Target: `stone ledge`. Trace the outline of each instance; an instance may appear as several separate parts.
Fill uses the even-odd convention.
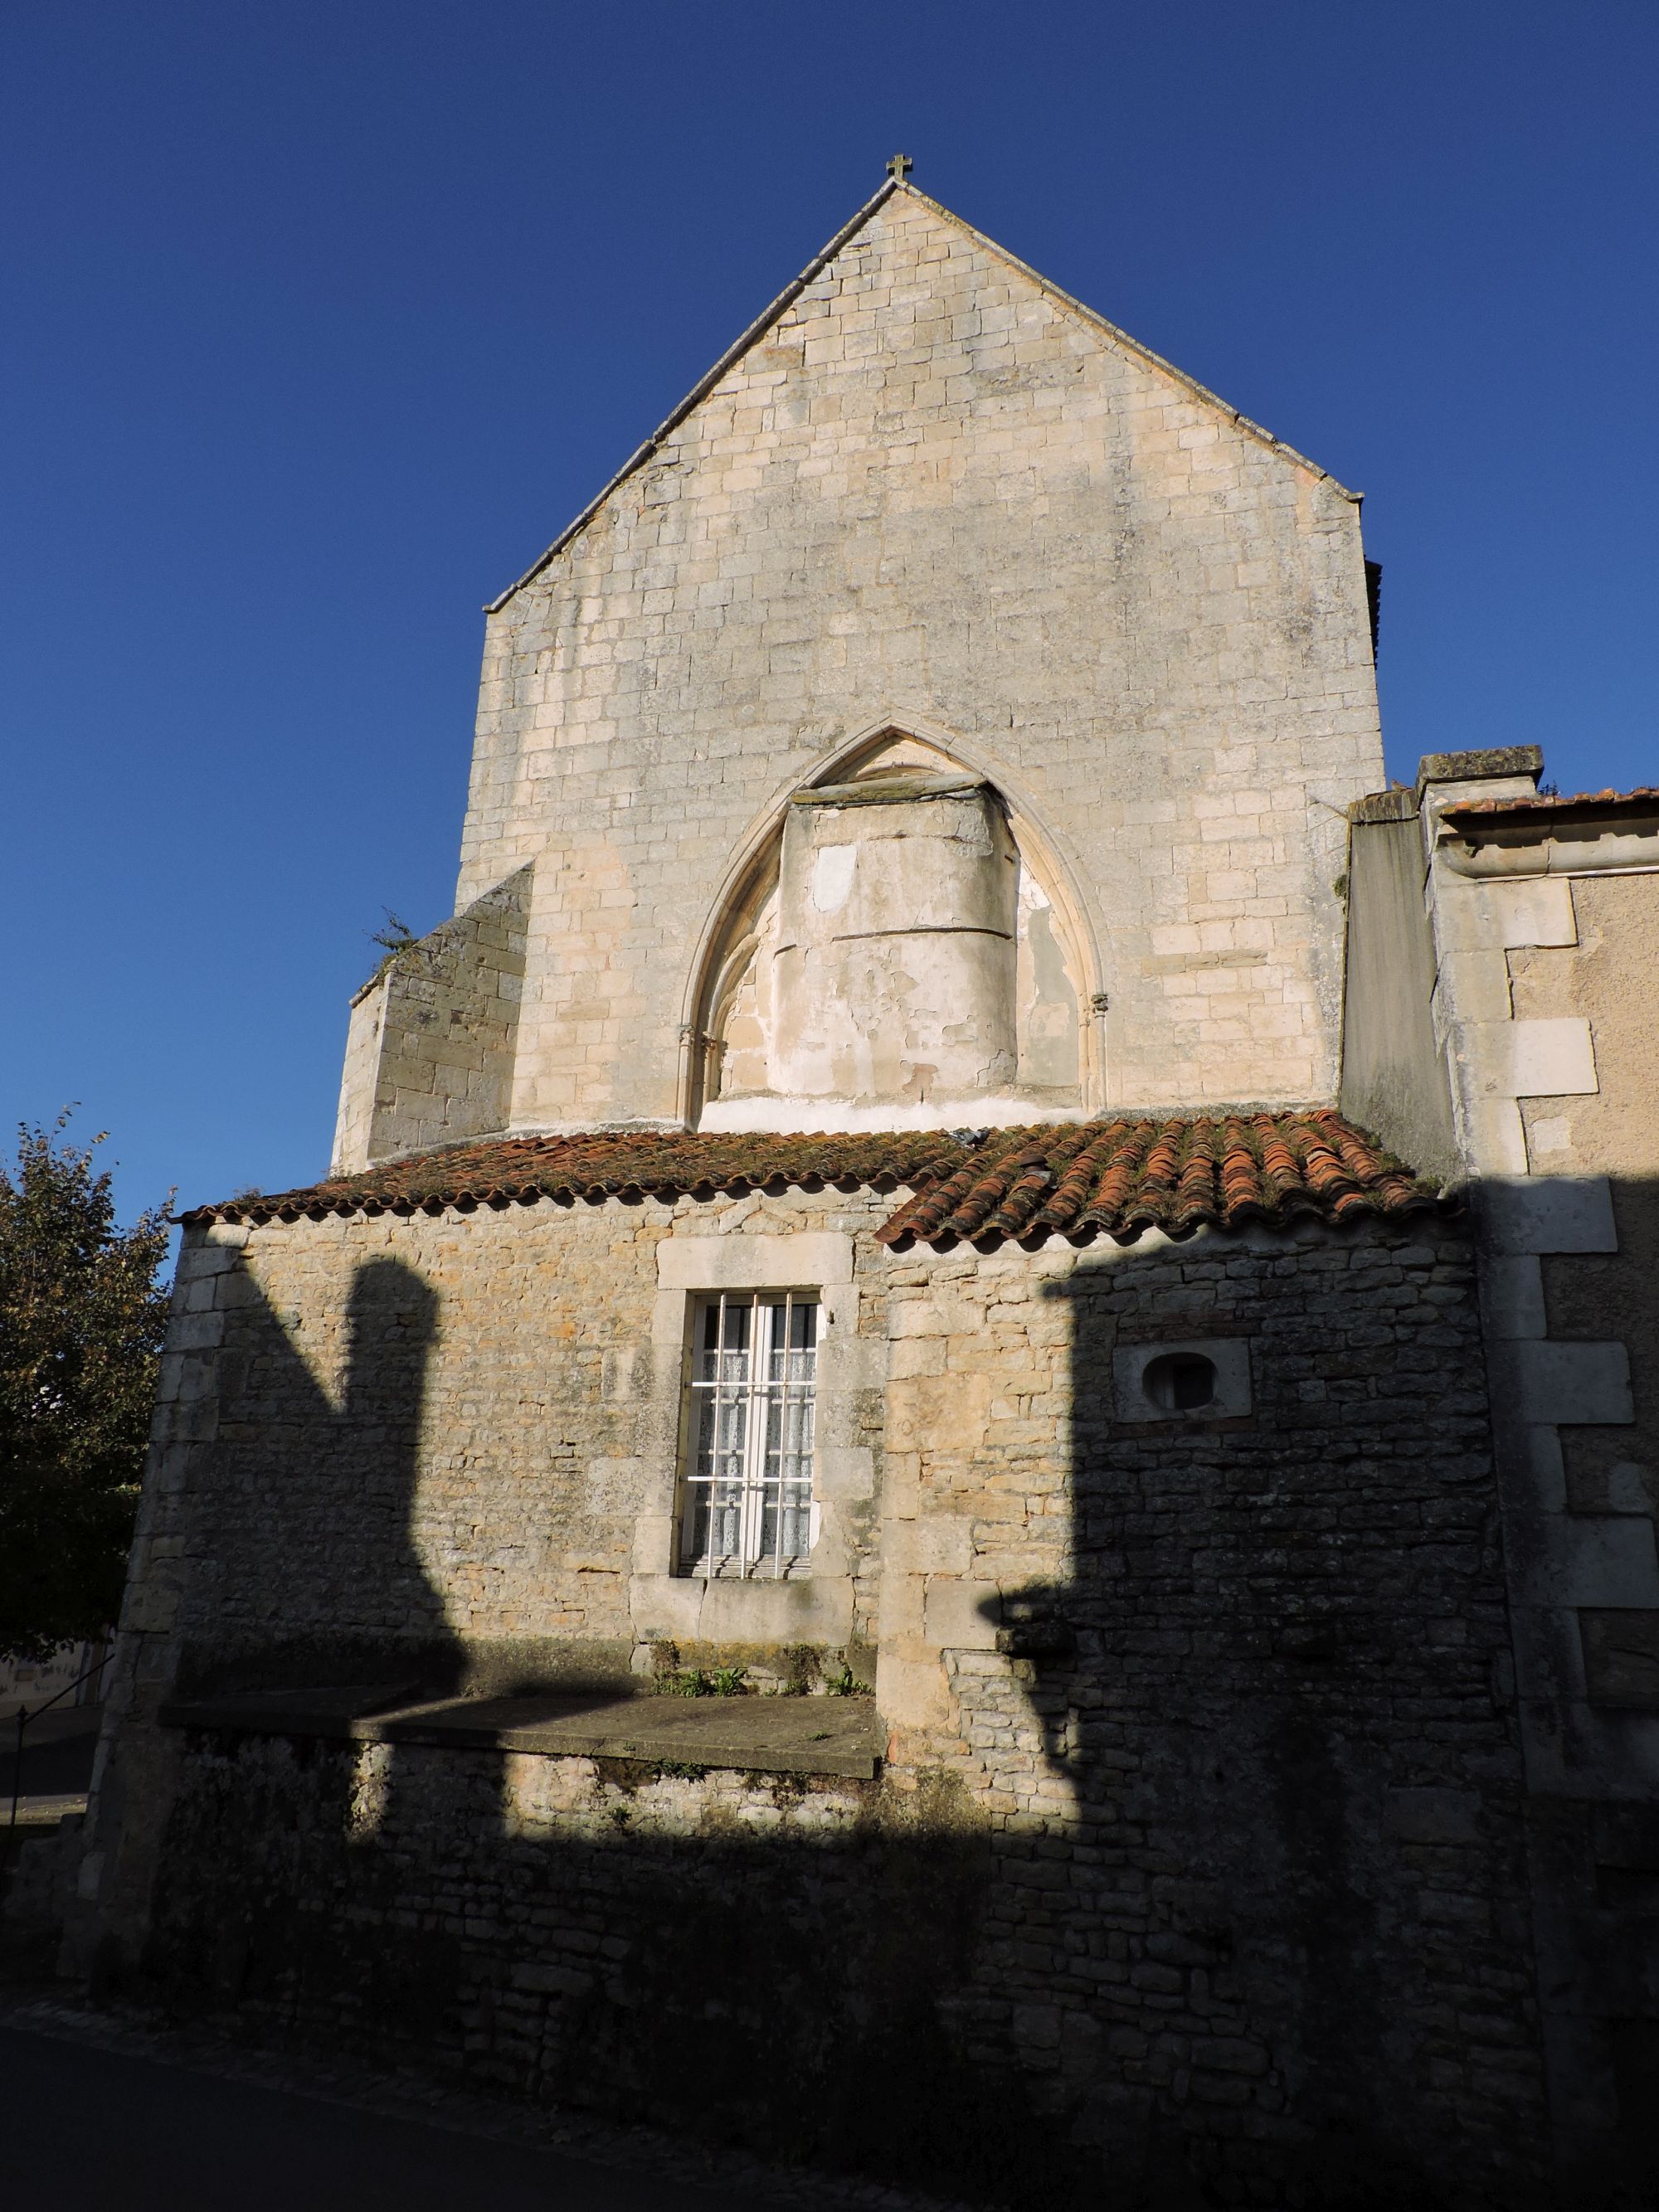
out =
[[[878,1771],[884,1740],[870,1699],[828,1698],[528,1697],[403,1703],[408,1692],[355,1686],[337,1690],[275,1692],[165,1705],[158,1715],[162,1726],[565,1757],[602,1757],[766,1772],[816,1773],[872,1780]]]
[[[1416,795],[1419,796],[1429,784],[1528,777],[1535,784],[1543,769],[1542,749],[1531,744],[1513,746],[1430,754],[1420,757],[1416,780]]]

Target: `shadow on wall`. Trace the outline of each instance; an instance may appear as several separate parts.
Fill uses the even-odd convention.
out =
[[[1493,1668],[1507,1648],[1499,1538],[1484,1409],[1458,1386],[1457,1359],[1385,1341],[1369,1297],[1345,1317],[1341,1286],[1352,1252],[1299,1251],[1298,1269],[1333,1261],[1331,1291],[1288,1312],[1186,1275],[1159,1298],[1154,1322],[1114,1267],[1081,1269],[1047,1286],[1069,1313],[1073,1378],[1072,1578],[1005,1594],[985,1608],[1042,1739],[1031,1747],[1072,1799],[1067,1826],[1085,1861],[1048,1914],[1047,1946],[1096,1960],[1087,2014],[1103,2039],[1108,2100],[1177,2130],[1195,2168],[1218,2185],[1274,2142],[1267,2162],[1307,2204],[1527,2202],[1543,2154],[1518,1759],[1513,1729],[1493,1694]],[[1437,2035],[1429,2023],[1484,2007],[1504,2014],[1512,2074],[1498,2100],[1469,2094],[1470,2033]],[[1152,1404],[1146,1355],[1174,1342],[1220,1410]],[[1036,2002],[1047,1968],[1027,1973],[1013,1944],[998,1962],[1014,1997]],[[1403,1392],[1378,1419],[1377,1384]]]
[[[1445,1380],[1468,1344],[1380,1343],[1366,1297],[1331,1360],[1353,1247],[1335,1247],[1326,1296],[1291,1295],[1259,1255],[1237,1287],[1168,1252],[1051,1282],[1070,1315],[1074,1389],[1071,1576],[1002,1598],[980,1672],[958,1671],[965,1743],[1033,1811],[994,1826],[946,1769],[862,1783],[334,1741],[200,1729],[190,1737],[160,1861],[145,1975],[178,2002],[240,2009],[276,2032],[419,2055],[511,2089],[909,2183],[1019,2205],[1308,2204],[1524,2204],[1538,2158],[1539,2104],[1516,1751],[1492,1670],[1507,1640],[1483,1406]],[[421,1565],[410,1524],[434,1293],[400,1263],[380,1261],[356,1279],[343,1406],[334,1412],[272,1314],[248,1310],[220,1428],[220,1557],[283,1560],[281,1584],[218,1589],[219,1613],[186,1657],[197,1686],[465,1681],[468,1660]],[[1125,1422],[1110,1377],[1152,1289],[1161,1334],[1249,1336],[1255,1394],[1244,1414]],[[1509,2070],[1478,2087],[1472,2008],[1504,2042]]]
[[[343,1345],[319,1340],[316,1316],[275,1314],[249,1277],[221,1365],[213,1481],[194,1534],[201,1553],[222,1564],[214,1582],[192,1594],[192,1628],[181,1650],[174,1693],[195,1698],[223,1692],[374,1687],[406,1696],[495,1695],[549,1688],[611,1690],[628,1680],[626,1652],[567,1638],[518,1638],[495,1645],[460,1637],[422,1560],[414,1506],[427,1414],[427,1375],[439,1328],[438,1295],[416,1271],[389,1256],[361,1264],[353,1275]],[[459,1516],[426,1534],[486,1566],[495,1539],[477,1527],[471,1494],[464,1492]],[[572,1509],[573,1469],[543,1469],[538,1503],[554,1517]],[[338,1368],[337,1403],[320,1378]]]
[[[422,2056],[525,2094],[610,2110],[707,2138],[752,2141],[805,2160],[921,2179],[959,2174],[1010,2195],[1071,2174],[1064,2146],[1048,2151],[1018,2087],[963,2053],[961,2014],[993,1875],[987,1834],[937,1777],[905,1796],[842,1779],[667,1771],[658,1762],[598,1759],[564,1793],[538,1794],[555,1763],[482,1751],[381,1746],[207,1729],[191,1730],[159,1862],[143,1978],[177,2003],[234,2008],[282,2031]],[[343,1399],[337,1413],[276,1316],[252,1295],[224,1382],[215,1511],[203,1548],[223,1559],[283,1562],[280,1585],[224,1584],[184,1655],[180,1686],[191,1692],[381,1685],[442,1694],[468,1682],[471,1665],[421,1563],[412,1524],[426,1367],[436,1324],[434,1294],[412,1270],[382,1260],[354,1279]]]
[[[304,1345],[301,1316],[292,1336],[250,1280],[220,1368],[221,1407],[212,1486],[195,1534],[202,1553],[226,1564],[216,1588],[199,1597],[197,1632],[183,1650],[177,1688],[187,1694],[235,1687],[318,1687],[363,1683],[410,1684],[441,1694],[462,1684],[465,1654],[417,1553],[410,1521],[425,1410],[427,1370],[437,1330],[437,1295],[413,1269],[388,1258],[357,1268],[349,1304],[337,1407],[304,1353],[326,1372],[332,1346]],[[256,1561],[260,1572],[238,1574],[232,1563]]]

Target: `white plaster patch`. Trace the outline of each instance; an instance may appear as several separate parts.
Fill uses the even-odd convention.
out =
[[[816,857],[811,881],[811,902],[819,912],[837,912],[845,903],[851,889],[859,851],[855,844],[822,847]]]
[[[1528,1155],[1546,1156],[1563,1153],[1571,1150],[1571,1125],[1565,1116],[1550,1116],[1534,1121],[1528,1132]]]
[[[1591,1093],[1598,1089],[1589,1025],[1583,1017],[1468,1023],[1463,1033],[1463,1050],[1477,1087],[1487,1096],[1504,1098]]]
[[[1520,1097],[1596,1092],[1598,1086],[1589,1023],[1582,1017],[1550,1019],[1521,1019],[1511,1024],[1511,1065],[1516,1095]]]
[[[1489,894],[1502,945],[1506,948],[1573,945],[1578,939],[1570,884],[1564,880],[1539,878],[1491,884]]]

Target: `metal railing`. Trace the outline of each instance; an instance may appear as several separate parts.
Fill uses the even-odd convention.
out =
[[[20,1705],[15,1718],[15,1741],[14,1755],[14,1775],[8,1826],[9,1830],[16,1827],[21,1791],[25,1732],[27,1726],[91,1678],[102,1673],[109,1663],[111,1654],[106,1646],[97,1661],[63,1689],[33,1709]]]

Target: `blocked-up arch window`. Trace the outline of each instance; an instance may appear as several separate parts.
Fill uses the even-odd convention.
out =
[[[1080,958],[1052,870],[1023,848],[1008,803],[989,781],[906,739],[864,763],[847,780],[798,789],[785,808],[775,848],[734,896],[707,961],[698,1013],[689,1028],[695,1110],[707,1127],[777,1127],[775,1101],[811,1101],[820,1117],[878,1104],[910,1117],[965,1118],[975,1103],[991,1097],[1068,1111],[1081,1103],[1086,1045],[1079,1022]]]
[[[814,1534],[813,1469],[819,1308],[815,1292],[763,1291],[704,1298],[695,1307],[688,1452],[682,1488],[680,1571],[712,1578],[790,1578],[805,1572]]]

